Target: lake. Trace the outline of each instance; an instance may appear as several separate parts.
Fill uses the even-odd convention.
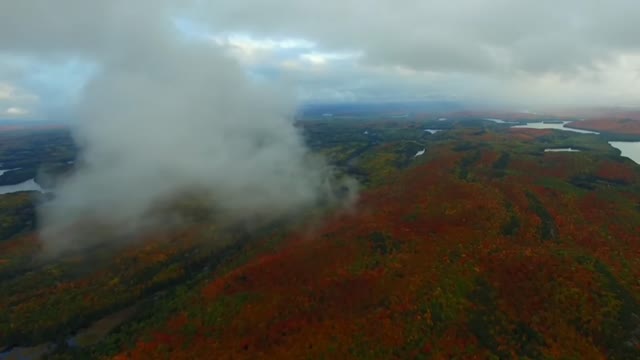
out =
[[[621,150],[621,155],[628,158],[632,160],[638,164],[640,164],[640,142],[630,142],[612,141],[608,143],[615,148]]]
[[[580,150],[571,148],[570,147],[568,148],[548,148],[543,151],[545,152],[580,152]]]
[[[598,135],[598,132],[590,131],[586,130],[576,129],[565,127],[565,125],[571,123],[570,121],[564,121],[559,123],[550,123],[538,122],[528,123],[524,125],[520,125],[512,126],[512,128],[518,128],[541,129],[553,129],[580,133],[587,134],[594,134]]]
[[[491,118],[484,118],[483,120],[491,121],[495,123],[501,124],[510,123],[514,123],[511,121],[506,121],[501,119]]]
[[[630,159],[640,165],[640,142],[633,142],[611,141],[608,143],[615,148],[619,149],[621,151],[621,155]],[[599,135],[598,132],[576,129],[565,127],[566,124],[570,123],[568,120],[560,123],[528,123],[524,125],[511,126],[514,128],[548,129],[553,129],[588,134],[594,134]],[[569,148],[545,149],[545,152],[554,152],[559,151],[576,152],[580,150]]]
[[[34,360],[41,359],[55,350],[56,346],[54,343],[46,343],[35,346],[29,347],[16,347],[1,353],[0,354],[0,360]]]
[[[35,179],[31,179],[24,182],[17,184],[12,185],[0,186],[0,194],[5,194],[23,191],[38,191],[42,192],[44,190],[33,180]]]

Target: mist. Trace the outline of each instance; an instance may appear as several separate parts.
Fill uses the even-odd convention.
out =
[[[210,45],[189,43],[180,38],[163,12],[152,12],[152,18],[126,16],[109,26],[94,27],[95,36],[110,47],[79,48],[96,63],[96,70],[73,108],[73,136],[82,149],[75,173],[57,186],[53,199],[43,205],[39,212],[44,256],[56,256],[102,244],[132,241],[136,234],[176,220],[161,216],[154,209],[188,193],[227,219],[275,219],[290,216],[319,203],[337,201],[336,192],[351,191],[353,183],[349,180],[338,181],[331,168],[320,157],[310,154],[292,121],[296,103],[288,89],[274,85],[258,84],[250,80],[239,66],[220,49]],[[127,6],[115,1],[109,11],[131,13]]]

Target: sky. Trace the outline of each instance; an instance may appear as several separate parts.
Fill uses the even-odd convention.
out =
[[[318,102],[456,101],[473,106],[480,105],[513,108],[541,108],[553,106],[637,106],[640,99],[640,26],[640,8],[634,0],[545,0],[524,2],[508,0],[423,1],[417,0],[326,0],[321,2],[293,0],[210,0],[174,1],[168,0],[131,2],[98,0],[84,5],[82,0],[49,1],[45,0],[6,1],[0,2],[0,119],[67,120],[75,116],[73,107],[83,98],[85,86],[120,48],[154,42],[156,36],[175,36],[189,44],[217,48],[241,67],[252,82],[289,88],[297,103]]]

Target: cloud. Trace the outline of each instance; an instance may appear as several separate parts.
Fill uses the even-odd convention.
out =
[[[6,110],[6,115],[11,116],[20,117],[29,114],[29,111],[25,109],[17,107],[11,107]]]
[[[15,89],[11,86],[10,85],[5,83],[5,84],[0,83],[0,100],[10,100],[14,98],[15,96]]]
[[[337,200],[335,194],[349,184],[338,181],[323,160],[310,154],[292,121],[295,105],[286,87],[275,84],[257,84],[249,79],[239,64],[225,53],[221,47],[187,40],[175,28],[174,15],[180,12],[180,6],[171,2],[145,0],[133,2],[119,0],[90,3],[78,0],[50,2],[27,0],[12,4],[0,3],[0,14],[14,14],[7,24],[0,24],[0,49],[55,62],[58,58],[78,59],[95,65],[72,110],[75,138],[83,150],[76,172],[56,189],[56,196],[40,210],[45,253],[54,255],[99,244],[125,241],[138,231],[169,221],[157,213],[157,207],[189,193],[208,205],[218,216],[228,219],[271,219],[290,216],[321,202]],[[4,36],[3,26],[16,26],[11,32],[21,36]],[[249,43],[253,47],[264,45]]]
[[[37,106],[39,102],[39,98],[38,96],[16,86],[11,83],[0,81],[0,119],[8,119],[25,118],[33,114],[32,113],[31,108]]]
[[[305,61],[313,65],[327,65],[329,62],[349,60],[353,60],[358,58],[362,55],[360,53],[352,52],[327,52],[311,51],[313,52],[304,53],[300,55],[300,59]]]
[[[597,2],[572,0],[520,3],[503,0],[474,0],[463,3],[440,0],[426,2],[415,0],[405,1],[401,4],[391,0],[376,1],[375,6],[365,0],[327,1],[313,4],[291,0],[277,0],[267,3],[241,0],[232,2],[220,1],[203,2],[217,11],[203,12],[201,18],[220,28],[251,29],[258,34],[283,34],[312,39],[323,46],[353,49],[362,49],[370,62],[400,65],[424,70],[493,71],[517,70],[531,72],[564,71],[605,61],[614,53],[638,50],[638,30],[626,26],[639,18],[640,12],[634,1],[618,0],[603,5]]]
[[[11,14],[0,25],[0,43],[5,52],[19,52],[27,54],[37,49],[41,61],[60,55],[105,58],[113,56],[112,48],[120,46],[119,39],[127,38],[126,44],[139,44],[131,52],[144,51],[146,44],[160,43],[164,32],[151,29],[159,25],[143,21],[138,25],[139,18],[165,19],[190,42],[208,41],[214,46],[222,48],[242,63],[245,70],[261,79],[286,79],[301,94],[326,93],[325,89],[309,88],[306,83],[294,83],[303,70],[312,74],[303,77],[322,75],[327,86],[358,89],[353,98],[367,98],[369,93],[385,93],[384,84],[404,82],[418,92],[453,97],[473,103],[488,103],[520,106],[528,103],[547,104],[636,105],[640,97],[636,89],[616,82],[619,78],[634,78],[640,66],[640,29],[629,25],[640,21],[640,8],[633,0],[614,0],[607,3],[577,0],[522,2],[503,0],[472,0],[464,2],[437,0],[427,2],[416,0],[398,1],[336,0],[308,2],[294,0],[182,1],[161,0],[157,3],[146,0],[132,4],[121,1],[89,3],[78,0],[68,0],[54,10],[41,0],[0,3],[0,14]],[[352,86],[365,72],[377,79],[363,79],[370,87]],[[401,97],[394,90],[404,88],[398,84],[386,90],[388,99]],[[359,54],[345,59],[330,58],[325,54]],[[412,73],[423,82],[404,76],[393,79],[399,72]],[[35,16],[52,12],[57,16]],[[64,23],[53,19],[65,18]]]
[[[358,63],[362,68],[375,67],[392,74],[399,68],[410,69],[427,77],[447,77],[441,83],[447,85],[464,76],[470,88],[478,89],[469,98],[481,98],[488,102],[555,103],[638,103],[638,91],[621,85],[615,85],[611,74],[626,71],[627,76],[633,76],[636,71],[620,65],[620,59],[636,57],[640,52],[640,29],[629,25],[640,21],[640,8],[633,0],[618,0],[606,2],[570,0],[558,1],[545,0],[525,3],[505,0],[474,0],[462,2],[444,0],[428,1],[411,0],[402,2],[383,0],[372,3],[366,0],[332,0],[320,2],[302,2],[294,0],[277,0],[266,2],[241,0],[201,2],[205,8],[192,16],[213,28],[228,31],[241,31],[258,36],[288,36],[309,39],[326,51],[357,51],[363,53]],[[469,96],[465,85],[454,89],[461,96]],[[421,86],[429,91],[437,90],[438,86],[426,83]],[[617,93],[622,97],[597,96],[606,92]],[[529,87],[546,89],[544,91],[530,91]],[[634,62],[633,67],[638,68],[640,63]],[[352,81],[348,76],[343,82]]]
[[[9,83],[4,82],[0,82],[0,101],[11,102],[33,102],[38,101],[38,96],[33,94],[28,93],[24,91]]]

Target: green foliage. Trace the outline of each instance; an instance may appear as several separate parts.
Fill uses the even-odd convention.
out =
[[[36,225],[36,214],[34,196],[32,193],[23,192],[19,193],[0,195],[0,243],[13,236],[21,232],[33,230]]]
[[[464,156],[460,162],[458,169],[458,175],[459,179],[464,180],[469,180],[470,169],[476,162],[480,160],[482,154],[479,150],[475,150],[470,154]]]
[[[540,229],[540,236],[542,240],[552,240],[558,238],[558,229],[552,216],[551,215],[537,197],[531,192],[526,193],[528,199],[531,210],[537,215],[541,222]]]
[[[508,221],[503,225],[502,230],[502,234],[505,236],[516,236],[521,226],[521,223],[517,214],[516,214],[512,204],[508,202],[506,206],[509,216]]]
[[[499,159],[494,163],[492,167],[496,172],[496,176],[499,177],[503,177],[507,174],[505,174],[507,167],[508,167],[511,156],[510,154],[506,152],[502,152]]]
[[[607,290],[620,305],[615,318],[607,319],[603,326],[603,330],[605,338],[604,342],[604,346],[622,358],[636,358],[640,357],[640,349],[633,345],[640,340],[640,305],[636,299],[616,278],[611,272],[606,265],[599,261],[595,261],[595,270],[601,275]]]
[[[370,245],[374,252],[380,255],[386,255],[391,254],[396,251],[399,247],[399,243],[395,241],[389,236],[383,233],[379,232],[373,232],[369,237]]]
[[[495,356],[501,359],[511,358],[512,357],[509,353],[505,352],[505,344],[499,344],[498,338],[502,342],[509,344],[509,348],[513,349],[518,358],[531,359],[538,359],[542,357],[540,350],[544,344],[544,340],[538,333],[525,323],[521,322],[514,323],[507,319],[499,310],[495,303],[496,296],[493,290],[485,280],[479,279],[475,288],[469,297],[471,302],[475,304],[475,309],[470,312],[469,327],[478,340],[481,346],[489,350]]]

